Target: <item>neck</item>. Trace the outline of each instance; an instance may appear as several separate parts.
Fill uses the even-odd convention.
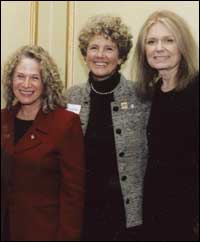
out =
[[[176,86],[176,81],[177,69],[175,66],[175,68],[168,70],[161,70],[159,71],[159,75],[162,79],[162,84],[161,89],[163,92],[167,92],[173,90]]]
[[[36,106],[32,107],[34,106],[26,105],[22,105],[18,113],[17,114],[17,118],[23,120],[35,120],[36,117],[41,107],[40,105]]]
[[[106,76],[102,77],[96,76],[95,74],[91,73],[92,78],[96,81],[103,81],[108,79],[114,75],[114,74],[118,72],[117,70],[114,70],[112,73]]]
[[[89,82],[91,83],[91,87],[95,92],[97,91],[101,93],[109,93],[113,92],[113,91],[116,87],[120,81],[120,76],[119,72],[115,72],[112,76],[110,76],[106,79],[99,81],[94,79],[93,74],[90,74],[89,77]]]

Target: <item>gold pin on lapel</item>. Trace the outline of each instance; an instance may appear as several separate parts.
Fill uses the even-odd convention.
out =
[[[128,103],[126,102],[121,102],[121,109],[128,109]]]
[[[32,140],[35,139],[35,135],[33,134],[32,133],[30,137]]]

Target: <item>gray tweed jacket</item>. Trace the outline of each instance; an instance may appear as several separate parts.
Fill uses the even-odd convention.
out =
[[[125,79],[123,75],[121,76],[120,82],[114,91],[114,102],[111,103],[111,108],[115,141],[118,167],[120,181],[123,197],[126,216],[126,226],[129,227],[137,226],[142,224],[142,198],[143,180],[147,159],[147,151],[146,128],[150,105],[147,103],[142,103],[137,97],[135,93],[134,83]],[[69,89],[67,92],[68,103],[81,105],[80,117],[84,134],[87,127],[90,108],[90,86],[88,82],[87,83],[75,86]]]

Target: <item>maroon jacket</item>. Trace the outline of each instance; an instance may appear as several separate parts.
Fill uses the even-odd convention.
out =
[[[63,108],[59,108],[47,114],[40,111],[37,116],[33,124],[22,138],[14,146],[14,121],[17,111],[17,106],[10,111],[4,109],[1,113],[1,133],[2,137],[1,141],[2,147],[9,156],[7,162],[10,171],[9,175],[8,194],[9,221],[10,239],[16,241],[54,241],[58,240],[63,241],[78,240],[80,236],[80,231],[82,220],[82,216],[84,197],[84,161],[83,138],[79,117],[73,113],[67,111]]]

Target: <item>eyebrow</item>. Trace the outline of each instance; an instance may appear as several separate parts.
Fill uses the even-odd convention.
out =
[[[172,35],[168,35],[170,36],[163,36],[162,39],[165,38],[176,38]],[[154,36],[150,36],[150,37],[145,38],[147,39],[158,39],[158,38]]]
[[[36,76],[40,76],[40,73],[34,73],[30,74],[27,74],[29,75]],[[28,75],[25,73],[19,71],[14,72],[17,74]]]
[[[118,47],[113,44],[109,44],[111,45],[106,45],[103,47],[116,48]],[[92,43],[94,44],[89,44],[88,47],[95,46],[99,46],[99,44]]]

